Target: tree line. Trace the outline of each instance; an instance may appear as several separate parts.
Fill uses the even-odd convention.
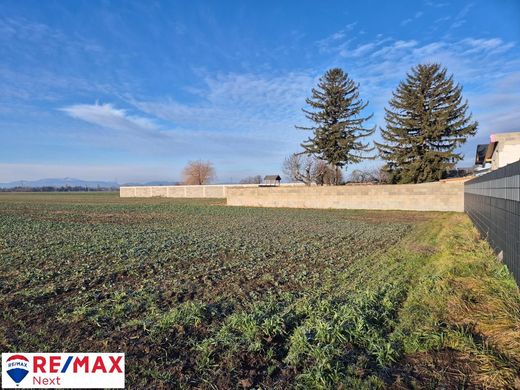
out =
[[[292,179],[309,184],[340,184],[342,180],[342,170],[349,165],[380,157],[385,161],[385,165],[379,170],[353,172],[360,180],[367,176],[390,183],[419,183],[440,180],[464,157],[455,149],[465,143],[468,137],[476,133],[478,122],[472,120],[467,101],[463,101],[462,89],[440,64],[419,64],[411,69],[405,80],[400,82],[385,109],[385,126],[380,128],[383,142],[374,142],[374,147],[363,140],[376,132],[376,126],[368,128],[365,124],[374,116],[363,114],[369,103],[360,97],[359,86],[340,68],[330,69],[322,76],[306,102],[309,107],[302,110],[311,125],[295,127],[312,133],[301,145],[303,150],[288,157],[284,163],[284,173]]]
[[[120,187],[99,187],[77,186],[14,186],[16,187],[0,188],[0,192],[111,192],[118,191]]]

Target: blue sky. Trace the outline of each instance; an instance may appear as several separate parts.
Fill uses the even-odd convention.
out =
[[[360,86],[361,97],[370,101],[366,114],[374,113],[372,124],[382,125],[383,109],[393,90],[413,65],[423,62],[441,62],[463,87],[475,119],[480,122],[479,133],[462,148],[467,166],[472,164],[476,144],[486,142],[492,132],[520,131],[520,4],[517,0],[477,1],[469,2],[449,0],[407,1],[176,1],[4,1],[0,2],[0,182],[55,177],[126,181],[177,180],[187,160],[211,160],[216,168],[219,182],[235,181],[249,175],[280,172],[284,157],[297,150],[308,134],[293,127],[305,123],[301,109],[313,85],[326,69],[341,66]],[[361,165],[382,164],[377,161]]]

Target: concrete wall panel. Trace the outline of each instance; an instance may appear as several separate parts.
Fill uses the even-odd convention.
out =
[[[464,211],[464,184],[460,181],[455,182],[441,182],[412,185],[365,185],[330,187],[308,187],[244,188],[227,188],[227,204],[233,206],[282,207],[305,208],[371,209],[393,210],[442,211]]]

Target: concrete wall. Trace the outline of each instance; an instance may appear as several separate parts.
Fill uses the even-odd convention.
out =
[[[243,188],[252,187],[258,187],[257,184],[243,184],[239,185],[204,185],[200,186],[196,185],[192,186],[145,186],[123,187],[120,188],[120,197],[160,197],[183,198],[225,198],[227,189],[233,187]]]
[[[520,285],[520,160],[499,169],[478,177],[465,183],[465,210],[480,232],[483,237],[487,239],[491,246],[497,253],[501,252],[504,263],[506,263],[513,274],[518,284]]]
[[[464,211],[464,181],[444,181],[434,183],[399,185],[352,185],[332,187],[324,186],[305,187],[247,188],[227,188],[227,204],[233,206],[283,207],[302,208],[367,209],[396,210],[443,211]]]
[[[308,208],[366,209],[438,211],[464,211],[464,188],[463,181],[441,182],[412,185],[352,185],[332,187],[326,186],[308,186],[286,184],[279,187],[259,187],[255,184],[247,185],[215,185],[193,186],[150,186],[120,187],[120,197],[159,197],[182,198],[227,198],[227,204],[233,206],[279,207]]]

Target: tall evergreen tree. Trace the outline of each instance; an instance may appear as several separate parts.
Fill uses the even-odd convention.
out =
[[[313,155],[335,167],[336,175],[335,184],[339,184],[341,169],[351,163],[357,163],[367,158],[363,153],[371,151],[375,148],[369,148],[369,143],[362,143],[362,138],[373,134],[375,128],[364,128],[362,124],[373,116],[361,117],[362,111],[367,107],[368,103],[359,98],[359,86],[341,69],[335,68],[327,71],[319,81],[317,88],[313,88],[311,98],[306,99],[306,102],[314,111],[303,109],[306,117],[314,124],[310,127],[295,126],[300,129],[313,131],[313,136],[301,144],[305,153]]]
[[[447,170],[451,168],[464,157],[454,150],[466,141],[467,137],[476,133],[478,122],[471,122],[471,114],[467,115],[468,106],[467,101],[463,102],[461,85],[455,84],[452,75],[447,78],[447,70],[438,64],[421,64],[412,68],[405,81],[400,83],[389,103],[390,109],[385,109],[386,128],[381,130],[385,143],[376,143],[381,156],[386,162],[385,168],[392,183],[417,183],[435,181],[441,179]]]

